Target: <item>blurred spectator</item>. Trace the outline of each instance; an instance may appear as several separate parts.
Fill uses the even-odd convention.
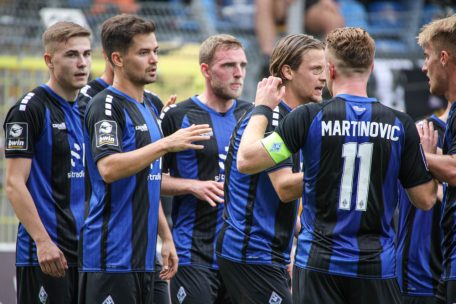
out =
[[[255,0],[256,7],[255,26],[256,33],[261,52],[264,58],[264,67],[261,72],[262,76],[269,75],[267,66],[276,40],[285,34],[286,30],[285,26],[288,12],[290,5],[297,0]],[[305,32],[317,36],[324,36],[331,30],[335,28],[344,26],[345,22],[341,14],[337,3],[333,0],[305,0],[304,23]]]
[[[113,9],[121,13],[133,14],[138,11],[139,7],[135,0],[93,0],[93,4],[91,10],[92,14],[100,14],[113,11]]]

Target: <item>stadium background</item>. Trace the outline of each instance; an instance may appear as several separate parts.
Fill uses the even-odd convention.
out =
[[[229,33],[235,35],[244,45],[249,63],[243,98],[252,101],[263,59],[260,54],[254,31],[254,0],[193,0],[141,1],[53,0],[0,0],[0,117],[2,125],[8,109],[27,91],[48,80],[48,74],[42,58],[41,35],[46,25],[55,20],[71,20],[85,23],[93,31],[93,50],[92,77],[100,76],[105,65],[100,50],[99,27],[104,20],[120,12],[131,12],[153,20],[157,26],[156,33],[160,48],[159,55],[158,80],[147,88],[156,93],[165,101],[170,94],[177,94],[179,101],[202,91],[203,81],[199,71],[198,60],[199,43],[213,33]],[[376,96],[385,104],[407,112],[416,119],[424,116],[442,106],[442,100],[428,94],[427,79],[420,69],[422,62],[422,52],[415,39],[420,27],[434,18],[450,14],[456,6],[455,1],[443,0],[428,1],[420,0],[370,1],[366,6],[355,0],[339,0],[340,9],[347,26],[359,26],[367,29],[376,39],[377,51],[374,73],[369,85],[370,95]],[[17,220],[4,194],[4,156],[0,160],[0,304],[14,303],[14,254]],[[297,0],[289,12],[288,32],[301,32],[302,14],[305,0]],[[3,156],[4,136],[3,130],[0,134],[0,150]],[[115,2],[125,4],[119,7]],[[97,1],[105,3],[96,5]]]

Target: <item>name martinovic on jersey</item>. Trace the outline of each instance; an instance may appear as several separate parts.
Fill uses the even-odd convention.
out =
[[[340,121],[322,121],[321,124],[322,136],[360,136],[379,137],[390,140],[395,141],[400,140],[397,134],[401,131],[399,127],[388,124],[375,122],[363,121],[351,121],[344,120]]]

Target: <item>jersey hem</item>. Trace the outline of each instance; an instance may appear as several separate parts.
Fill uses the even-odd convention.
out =
[[[283,264],[275,263],[267,261],[262,260],[262,261],[257,260],[259,261],[245,260],[243,261],[239,259],[228,257],[224,255],[220,254],[216,254],[218,258],[219,257],[236,263],[242,264],[255,265],[264,265],[280,267],[285,269],[291,261],[287,264]]]
[[[202,268],[215,270],[219,270],[218,264],[217,266],[215,266],[202,264],[198,264],[185,262],[186,263],[179,263],[178,266],[189,266]]]
[[[395,279],[397,275],[381,276],[377,276],[365,275],[348,273],[338,272],[332,272],[325,270],[320,269],[307,266],[303,266],[295,262],[295,266],[302,269],[305,269],[318,272],[323,273],[330,275],[342,276],[347,277],[355,278],[372,279]]]
[[[126,269],[118,270],[110,270],[92,269],[84,269],[78,268],[78,271],[81,272],[100,273],[124,273],[141,272],[145,272],[152,273],[156,271],[154,270],[140,269],[124,270]]]

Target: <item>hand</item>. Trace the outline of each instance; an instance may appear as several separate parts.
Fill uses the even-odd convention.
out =
[[[165,143],[167,152],[177,152],[189,149],[203,149],[205,145],[197,145],[192,143],[205,140],[209,140],[212,134],[212,130],[208,124],[202,124],[200,125],[193,125],[187,128],[182,128],[170,135],[162,139],[166,142]]]
[[[223,200],[224,194],[223,187],[223,182],[210,181],[206,181],[194,180],[191,186],[191,191],[194,196],[201,200],[208,202],[212,207],[216,207],[217,203],[221,204],[225,201]]]
[[[433,124],[434,123],[425,121],[420,121],[422,122],[417,123],[417,127],[420,138],[420,141],[423,148],[423,151],[426,153],[436,154],[437,150],[438,133],[437,130],[434,130]]]
[[[165,108],[170,106],[171,105],[175,104],[177,99],[177,95],[175,94],[171,95],[170,96],[166,102],[165,103],[163,107],[164,110]]]
[[[60,249],[50,240],[45,240],[47,241],[36,242],[38,260],[42,271],[44,273],[54,277],[65,277],[65,272],[68,267],[66,259],[64,255]]]
[[[282,80],[277,77],[270,76],[270,77],[264,79],[258,83],[256,95],[255,100],[255,105],[264,105],[269,107],[273,109],[278,105],[283,97],[285,92],[285,88],[282,84]]]
[[[161,271],[160,274],[160,279],[165,280],[169,280],[177,273],[178,265],[178,259],[175,247],[172,239],[170,239],[162,242],[162,246],[161,253],[163,262],[163,266]]]

